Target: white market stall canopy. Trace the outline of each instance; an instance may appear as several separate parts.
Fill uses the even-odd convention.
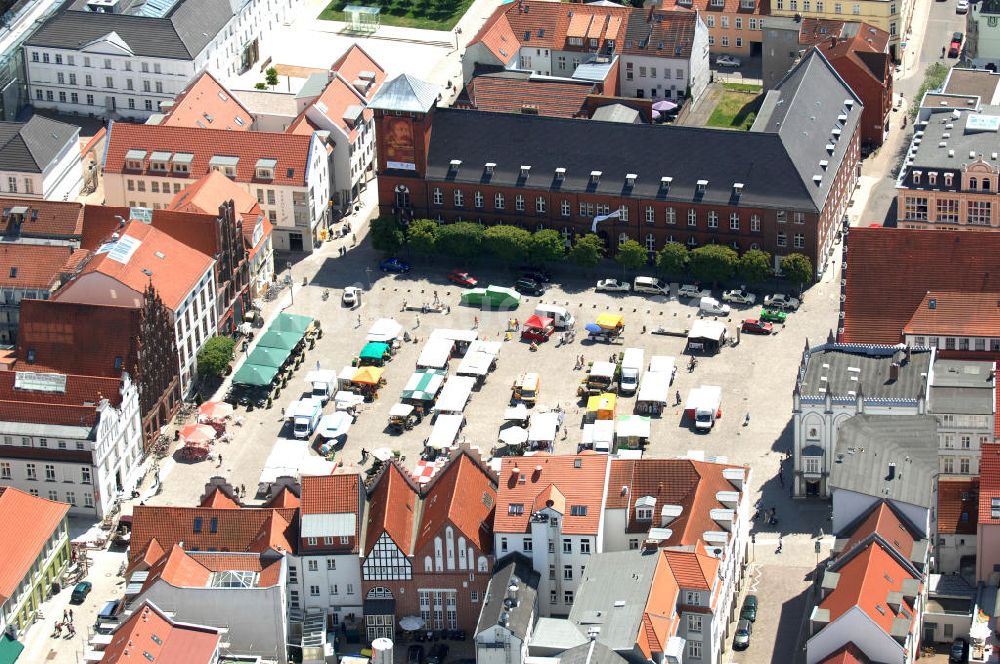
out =
[[[450,329],[435,329],[430,336],[429,340],[446,340],[456,342],[471,343],[478,339],[478,330]]]
[[[416,364],[418,368],[426,368],[441,369],[446,368],[452,352],[455,342],[448,339],[429,339],[425,344],[421,352]]]
[[[558,413],[552,412],[547,413],[536,413],[532,415],[529,422],[528,439],[531,442],[553,442],[556,437],[556,433],[559,422]]]
[[[528,407],[523,403],[519,403],[515,406],[506,408],[504,412],[504,421],[522,421],[528,419]]]
[[[633,415],[620,415],[617,420],[616,427],[616,435],[620,438],[644,438],[648,439],[650,435],[650,418],[647,416]]]
[[[598,420],[583,426],[582,443],[585,447],[591,447],[598,451],[610,451],[614,438],[614,422],[611,420]]]
[[[378,342],[389,343],[400,336],[402,332],[402,326],[392,318],[383,318],[375,321],[369,331],[365,341],[372,342]]]
[[[468,402],[476,380],[472,377],[456,376],[447,379],[433,409],[437,413],[461,413]]]
[[[278,477],[287,476],[297,479],[303,475],[327,475],[333,472],[335,464],[322,457],[312,454],[310,450],[310,441],[306,440],[280,438],[275,443],[261,473],[259,481],[261,485],[267,485],[275,481]]]
[[[706,339],[721,343],[725,339],[726,333],[726,326],[724,322],[720,321],[705,319],[698,319],[693,322],[688,335],[688,340],[702,339]]]
[[[431,433],[427,443],[429,447],[438,450],[446,449],[454,444],[465,421],[464,416],[460,414],[450,414],[446,415],[439,415],[436,419]]]
[[[429,370],[427,371],[418,371],[413,374],[407,382],[402,391],[401,398],[422,401],[429,401],[435,398],[440,390],[446,374],[444,371]]]
[[[489,372],[493,363],[497,358],[500,352],[501,342],[474,341],[470,346],[463,358],[457,370],[457,375],[484,376]]]
[[[670,381],[670,373],[647,372],[643,376],[640,383],[640,387],[636,402],[658,403],[663,404],[667,403]]]
[[[589,373],[590,376],[598,376],[612,378],[614,377],[616,370],[616,365],[610,362],[604,361],[595,361],[591,366]]]

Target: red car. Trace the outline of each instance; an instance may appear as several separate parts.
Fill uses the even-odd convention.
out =
[[[468,287],[474,287],[477,285],[478,281],[467,272],[456,270],[452,270],[447,276],[448,280],[458,285]]]
[[[748,319],[743,321],[741,328],[742,332],[747,333],[768,335],[773,332],[773,324],[769,322],[765,322],[755,319]]]

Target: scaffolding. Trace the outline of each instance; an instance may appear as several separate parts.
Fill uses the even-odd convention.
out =
[[[380,26],[380,7],[373,7],[358,5],[346,5],[344,9],[348,25],[348,31],[352,33],[370,35],[376,32]]]

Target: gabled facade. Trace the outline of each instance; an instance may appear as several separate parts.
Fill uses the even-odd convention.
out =
[[[149,600],[136,607],[129,618],[118,626],[113,633],[110,642],[97,651],[101,654],[100,664],[131,664],[141,657],[149,661],[173,662],[182,660],[190,664],[214,664],[218,661],[223,630],[203,625],[188,624],[174,619]]]
[[[1000,584],[1000,532],[1000,444],[991,443],[983,447],[980,463],[980,484],[978,498],[978,510],[976,548],[976,579],[978,583],[993,586]]]
[[[663,9],[694,10],[707,25],[709,47],[712,54],[729,54],[747,57],[760,50],[762,39],[763,18],[767,13],[767,6],[759,0],[662,0],[661,5]]]
[[[528,655],[528,644],[532,637],[538,615],[538,598],[537,593],[539,574],[532,569],[530,560],[521,553],[514,553],[497,561],[497,567],[487,587],[475,634],[477,664],[521,664]]]
[[[59,201],[74,201],[80,192],[83,184],[83,170],[79,140],[79,128],[37,115],[25,123],[9,122],[0,122],[0,190],[11,196]]]
[[[865,22],[889,34],[889,53],[895,62],[902,62],[904,57],[914,59],[913,47],[906,48],[907,42],[906,36],[910,30],[915,4],[915,0],[858,0],[849,3],[841,2],[832,3],[821,0],[770,0],[770,16],[809,19],[819,19],[837,21],[846,19]]]

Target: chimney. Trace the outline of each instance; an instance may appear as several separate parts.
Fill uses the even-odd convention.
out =
[[[889,378],[890,382],[896,382],[899,377],[899,363],[894,362],[890,365]]]
[[[895,462],[890,462],[888,468],[888,474],[886,478],[888,482],[894,479],[896,475],[896,466]]]
[[[830,47],[832,48],[836,47],[837,43],[837,37],[835,36],[831,36],[830,41]]]

